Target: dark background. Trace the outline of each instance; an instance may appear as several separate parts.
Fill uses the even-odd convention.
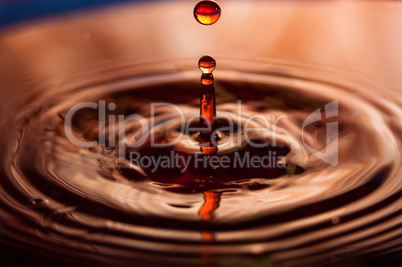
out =
[[[55,15],[74,10],[105,6],[117,3],[132,2],[140,2],[144,0],[0,0],[0,27],[3,27],[20,22],[45,16]]]

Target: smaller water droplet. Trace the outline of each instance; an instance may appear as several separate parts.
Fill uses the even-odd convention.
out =
[[[216,62],[215,59],[210,56],[205,55],[199,59],[198,65],[201,71],[205,74],[212,73],[216,66]]]
[[[331,219],[332,224],[335,225],[339,224],[341,220],[340,219],[338,216],[333,216]]]
[[[34,208],[42,208],[47,206],[49,202],[47,199],[39,198],[31,198],[29,201],[29,205]]]
[[[83,35],[83,38],[87,40],[89,40],[91,38],[91,34],[87,32],[86,31]]]
[[[219,6],[216,2],[212,1],[201,1],[195,6],[194,11],[194,16],[197,21],[201,24],[206,25],[211,25],[215,23],[220,17],[221,13],[221,10]]]
[[[201,81],[202,85],[212,85],[214,83],[214,79],[212,74],[203,74],[201,78]]]

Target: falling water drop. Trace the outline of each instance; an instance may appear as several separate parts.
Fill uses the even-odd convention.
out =
[[[333,216],[331,219],[332,224],[335,225],[339,224],[341,220],[340,219],[338,216]]]
[[[200,69],[203,73],[203,74],[207,74],[212,73],[216,66],[216,64],[215,59],[210,56],[206,55],[199,59],[198,65]]]
[[[200,23],[204,25],[209,25],[213,24],[219,19],[221,14],[221,10],[219,6],[216,2],[212,1],[201,1],[195,6],[194,11],[194,16],[196,20]]]
[[[29,205],[34,208],[43,208],[47,206],[49,201],[47,199],[39,198],[32,198],[30,199],[29,200]]]

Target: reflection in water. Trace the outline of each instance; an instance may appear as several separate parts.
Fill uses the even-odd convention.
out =
[[[397,2],[369,2],[265,1],[219,1],[226,14],[217,24],[207,29],[210,38],[201,38],[206,27],[183,15],[194,8],[192,1],[169,1],[117,7],[18,26],[2,31],[0,38],[1,71],[0,128],[2,161],[0,191],[1,242],[67,261],[109,265],[189,265],[206,264],[247,266],[251,264],[301,266],[352,263],[356,265],[401,255],[401,135],[402,102],[400,95],[402,61],[400,47],[401,4]],[[201,157],[199,142],[196,131],[186,133],[179,115],[174,109],[162,105],[154,107],[155,125],[142,130],[138,121],[129,121],[124,127],[128,140],[119,139],[119,116],[141,115],[147,123],[151,121],[151,103],[166,102],[175,104],[183,110],[186,120],[199,115],[199,72],[193,64],[205,47],[220,63],[215,75],[217,126],[226,126],[230,119],[234,124],[218,133],[216,157],[234,159],[236,154],[265,156],[272,152],[270,166],[263,168],[182,168],[187,161],[194,162],[196,154]],[[84,102],[97,103],[95,108],[82,108],[74,115],[70,129],[77,140],[94,142],[90,148],[79,148],[67,139],[64,126],[68,111],[73,105]],[[160,171],[140,160],[157,155],[177,159],[179,167]],[[250,117],[247,137],[262,147],[254,149],[245,141],[244,125]],[[127,141],[145,141],[139,148],[129,147]],[[179,141],[173,146],[165,145],[176,137]],[[103,104],[107,113],[98,113]],[[151,142],[159,144],[159,148],[150,147]],[[317,157],[317,151],[322,152],[324,159]],[[283,160],[283,168],[274,167]],[[156,133],[151,140],[149,132]]]
[[[210,220],[211,220],[215,211],[219,206],[220,199],[221,197],[221,193],[219,192],[209,192],[205,191],[207,192],[203,192],[205,198],[205,202],[204,203],[199,211],[199,213],[201,217],[206,223]],[[202,236],[204,241],[209,242],[210,242],[214,241],[214,237],[213,232],[206,231],[202,231]]]

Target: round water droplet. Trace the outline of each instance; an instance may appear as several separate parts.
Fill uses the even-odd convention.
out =
[[[198,65],[201,71],[205,74],[212,73],[216,66],[216,61],[210,56],[204,56],[199,59]]]
[[[333,216],[331,219],[332,224],[335,225],[339,224],[341,220],[338,216]]]
[[[214,79],[212,74],[203,74],[201,78],[201,81],[202,85],[212,85],[214,83]]]
[[[219,6],[216,2],[212,1],[201,1],[195,6],[194,11],[194,16],[196,20],[200,23],[204,25],[209,25],[213,24],[219,19],[221,14],[221,10]]]
[[[87,32],[86,31],[83,35],[83,38],[87,40],[89,40],[91,38],[91,34]]]
[[[29,201],[30,206],[36,208],[42,208],[47,206],[49,201],[47,199],[37,198],[31,198]]]

